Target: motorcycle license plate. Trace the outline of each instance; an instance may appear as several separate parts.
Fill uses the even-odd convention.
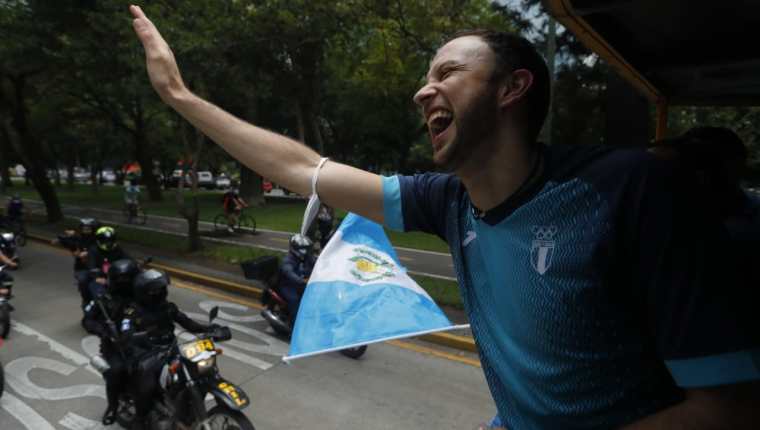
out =
[[[238,393],[235,386],[225,382],[220,382],[217,387],[226,394],[235,402],[237,406],[242,406],[246,404],[248,399]]]
[[[192,360],[197,357],[203,354],[205,356],[214,355],[212,354],[204,354],[202,353],[209,352],[216,353],[215,346],[212,340],[208,339],[203,339],[197,341],[186,343],[181,346],[181,350],[182,356],[187,359]]]

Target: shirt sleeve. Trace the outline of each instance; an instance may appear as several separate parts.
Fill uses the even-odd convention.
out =
[[[741,268],[736,267],[727,233],[720,222],[705,215],[704,205],[709,203],[701,199],[688,175],[669,164],[651,160],[643,163],[633,197],[636,225],[631,232],[630,242],[635,244],[633,255],[633,277],[644,287],[649,326],[660,354],[677,385],[687,388],[716,386],[760,379],[760,354],[757,323],[753,321],[750,305],[758,302],[751,297],[758,286],[749,287],[741,283]]]
[[[398,175],[391,177],[383,177],[384,211],[384,218],[386,227],[399,231],[420,231],[436,235],[447,241],[446,228],[446,220],[450,209],[456,203],[455,198],[458,183],[453,175],[432,173],[427,173],[410,176]]]

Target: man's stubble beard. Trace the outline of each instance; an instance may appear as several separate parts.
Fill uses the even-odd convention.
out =
[[[453,173],[463,167],[473,158],[477,151],[496,130],[498,119],[496,103],[491,94],[484,94],[472,107],[456,117],[454,123],[456,130],[456,134],[453,140],[436,153],[433,154],[433,159],[436,165],[447,173]]]

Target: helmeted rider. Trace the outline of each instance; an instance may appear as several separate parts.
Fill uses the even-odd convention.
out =
[[[317,217],[317,224],[320,235],[320,249],[324,249],[331,235],[334,219],[334,209],[326,204],[322,203],[319,209]]]
[[[289,241],[289,252],[283,259],[280,269],[280,278],[278,288],[283,298],[287,301],[292,325],[295,321],[296,315],[309,278],[310,277],[316,261],[314,254],[314,245],[312,240],[306,236],[299,234],[294,234]]]
[[[6,256],[6,252],[11,252],[10,247],[15,247],[15,236],[11,233],[0,233],[0,264],[6,265],[10,268],[16,268],[17,266],[16,262]],[[0,274],[0,297],[7,297],[5,298],[11,297],[14,278],[8,273],[8,270],[3,270]],[[12,305],[10,310],[13,310]]]
[[[108,272],[108,281],[105,295],[93,299],[85,306],[82,324],[87,331],[100,337],[100,354],[110,366],[103,374],[106,385],[107,407],[102,419],[103,425],[110,425],[115,421],[118,405],[119,395],[126,385],[128,374],[128,366],[125,355],[117,341],[119,335],[116,323],[121,320],[124,310],[133,300],[133,283],[140,270],[136,262],[130,259],[121,259],[113,262],[110,266]]]
[[[154,269],[149,269],[139,274],[135,279],[133,287],[134,302],[125,309],[119,329],[122,335],[122,343],[128,345],[128,356],[132,359],[133,380],[132,386],[136,412],[134,429],[142,429],[158,387],[159,374],[163,363],[162,358],[157,352],[172,345],[174,338],[174,323],[193,333],[207,332],[211,330],[230,330],[216,324],[206,325],[196,322],[180,311],[176,305],[167,300],[170,281],[167,275]]]
[[[12,269],[14,269],[18,267],[17,263],[13,259],[16,253],[16,243],[15,234],[8,232],[0,234],[0,263],[7,266]]]
[[[85,305],[89,300],[89,295],[87,290],[90,279],[90,274],[88,266],[88,249],[95,244],[95,233],[100,226],[99,222],[93,218],[81,218],[78,227],[78,231],[68,230],[64,236],[59,236],[59,241],[63,242],[65,240],[64,246],[69,249],[72,255],[74,264],[73,269],[79,292],[82,299],[82,305]]]
[[[106,278],[108,267],[111,263],[121,259],[129,259],[128,254],[118,245],[116,232],[114,228],[109,226],[105,226],[97,229],[95,236],[95,244],[89,248],[87,257],[88,259],[87,267],[91,281],[89,282],[87,291],[88,297],[88,301],[93,298],[100,296],[105,292]]]

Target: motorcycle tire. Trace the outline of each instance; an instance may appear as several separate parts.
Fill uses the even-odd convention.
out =
[[[10,307],[6,304],[2,304],[4,305],[0,305],[0,335],[3,339],[7,338],[11,327],[10,312]]]
[[[221,405],[217,405],[208,411],[209,421],[208,419],[209,428],[216,430],[255,430],[255,428],[248,418],[241,412],[233,410]],[[221,426],[218,424],[221,418]]]
[[[134,404],[131,398],[126,395],[122,395],[122,398],[119,399],[119,405],[118,410],[116,416],[116,421],[122,428],[127,429],[131,429],[135,418],[135,409]]]
[[[292,327],[288,324],[289,317],[287,313],[283,311],[277,303],[271,303],[267,308],[268,311],[282,323],[278,324],[273,322],[274,321],[270,321],[265,317],[268,322],[276,334],[284,338],[290,338],[292,331]]]
[[[367,349],[367,345],[362,345],[362,346],[340,350],[340,353],[350,358],[354,359],[358,359],[365,353]]]
[[[4,390],[4,370],[1,363],[0,364],[0,396],[1,398]]]

